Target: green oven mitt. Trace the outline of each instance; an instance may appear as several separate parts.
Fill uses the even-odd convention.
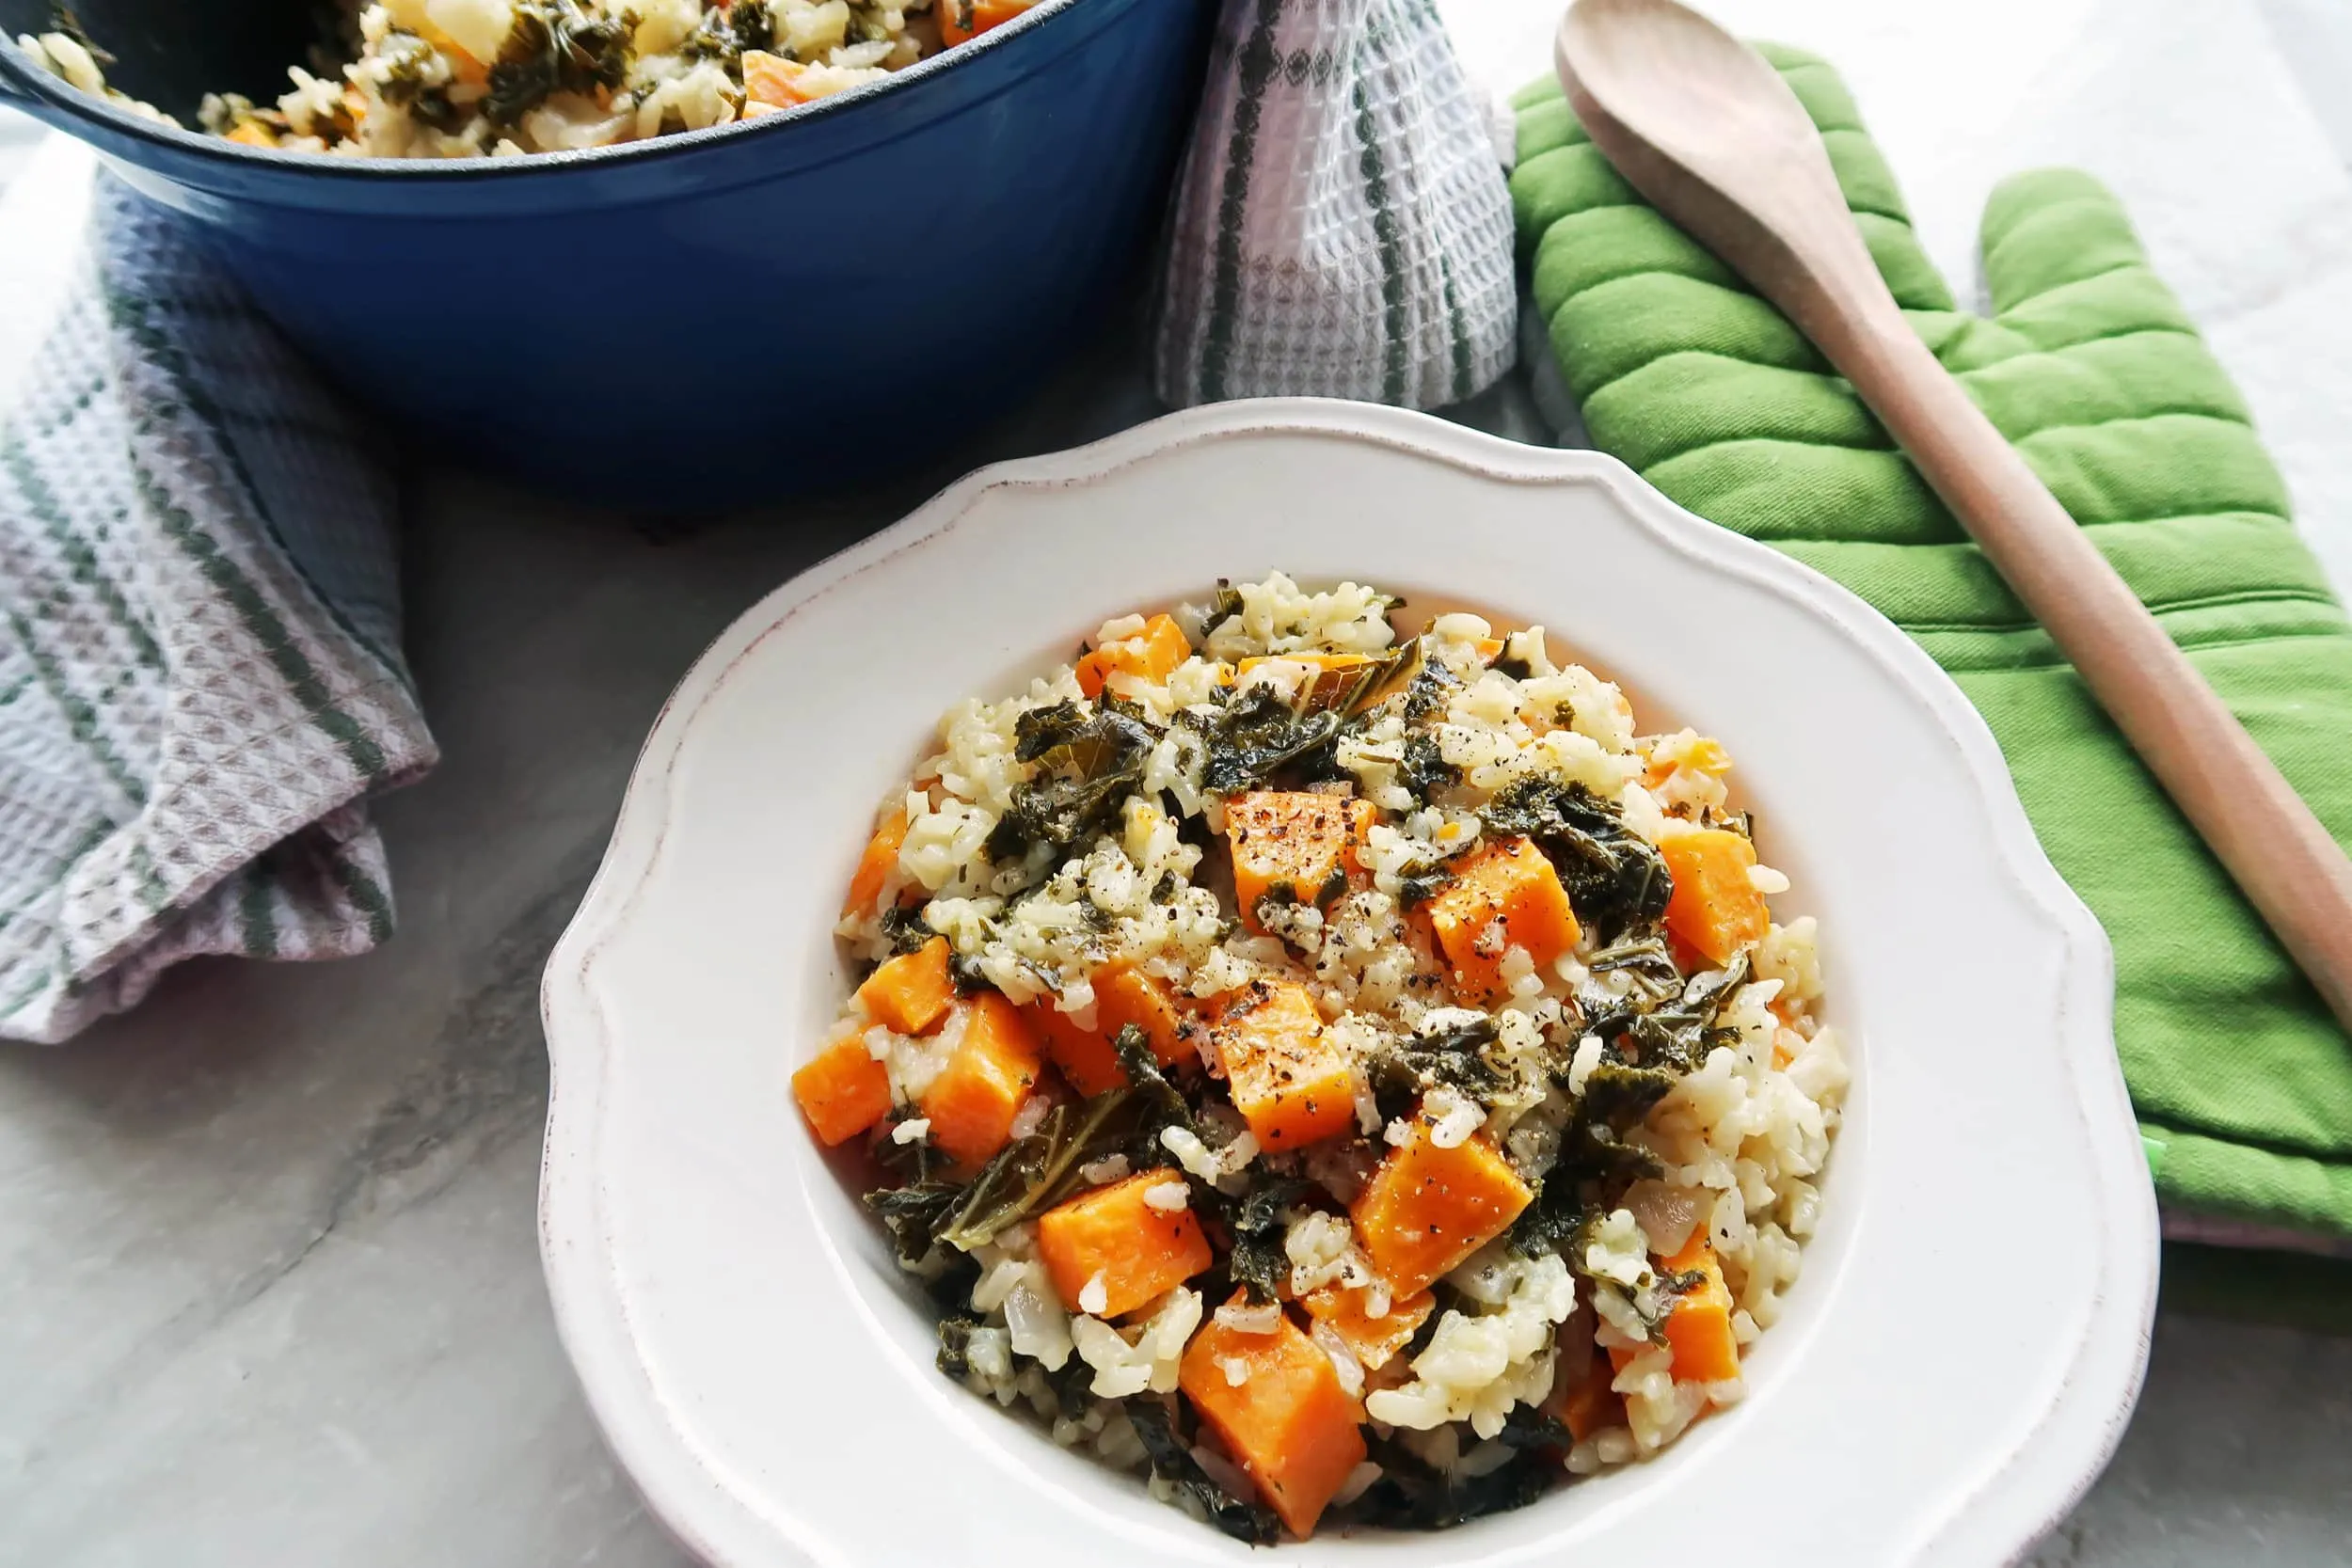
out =
[[[2104,923],[2116,953],[2118,1045],[2162,1199],[2174,1219],[2297,1233],[2325,1246],[2352,1236],[2352,1043],[2035,625],[1855,396],[1785,318],[1638,198],[1588,140],[1554,84],[1518,95],[1515,216],[1535,301],[1591,439],[1697,515],[1783,549],[1854,590],[1906,630],[1957,680],[1998,737],[2047,854]],[[1993,193],[1980,232],[1993,318],[1961,312],[1911,231],[1895,182],[1836,74],[1818,57],[1764,47],[1823,134],[1842,188],[1882,272],[1917,331],[2098,544],[2339,838],[2352,843],[2352,627],[2289,520],[2287,496],[2236,391],[2146,261],[2115,198],[2083,173],[2045,170],[2014,178]]]

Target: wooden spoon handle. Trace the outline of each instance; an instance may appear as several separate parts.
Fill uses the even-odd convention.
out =
[[[1891,309],[1848,317],[1824,348],[2052,639],[2347,1028],[2352,1028],[2352,861],[2057,499],[1899,316]]]

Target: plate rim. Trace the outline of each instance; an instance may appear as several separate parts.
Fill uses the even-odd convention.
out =
[[[688,1547],[716,1565],[756,1561],[732,1547],[746,1526],[771,1541],[774,1522],[745,1510],[694,1457],[637,1359],[599,1215],[593,1155],[612,1028],[591,983],[597,953],[619,933],[660,859],[674,768],[698,712],[764,637],[828,590],[950,530],[992,491],[1083,487],[1167,453],[1206,442],[1288,436],[1358,442],[1431,459],[1478,479],[1517,485],[1599,487],[1650,537],[1707,568],[1742,578],[1811,612],[1926,708],[1949,738],[1982,805],[2007,879],[2063,945],[2056,1022],[2102,1213],[2099,1286],[2058,1384],[2004,1461],[1953,1487],[1925,1534],[1903,1545],[1905,1561],[2017,1561],[2064,1519],[2110,1460],[2135,1408],[2147,1369],[2159,1259],[2157,1208],[2113,1040],[2113,956],[2103,927],[2042,852],[1991,730],[1953,680],[1890,620],[1817,569],[1683,510],[1617,460],[1597,451],[1530,446],[1417,412],[1325,398],[1248,399],[1174,412],[1073,449],[988,465],[953,483],[894,524],[812,564],[764,595],[710,641],[667,698],[642,746],[602,860],[542,974],[541,1013],[551,1072],[538,1215],[543,1266],[559,1336],[599,1427],[654,1515]],[[796,1557],[818,1561],[816,1543],[797,1541]]]

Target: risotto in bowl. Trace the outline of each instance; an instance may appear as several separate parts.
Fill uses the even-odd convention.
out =
[[[2153,1291],[2153,1209],[2111,1051],[2105,944],[2036,849],[1989,737],[1951,685],[1888,624],[1804,567],[1680,514],[1606,458],[1521,448],[1387,409],[1273,402],[1177,415],[1081,451],[988,469],[757,606],[696,665],[651,736],[604,866],[549,966],[545,1005],[553,1071],[542,1227],[557,1318],[601,1424],[658,1513],[714,1562],[926,1561],[973,1544],[1032,1565],[1421,1556],[1502,1562],[1650,1551],[1711,1521],[1754,1561],[1988,1561],[2020,1552],[2095,1475],[2137,1391]]]
[[[1724,745],[1691,729],[1647,734],[1618,687],[1554,653],[1546,632],[1453,611],[1408,632],[1410,604],[1351,580],[1313,592],[1278,572],[1164,612],[1107,620],[1079,654],[1007,696],[958,703],[907,785],[893,789],[853,875],[837,933],[861,976],[827,1041],[793,1076],[802,1114],[823,1143],[862,1146],[882,1169],[866,1198],[939,1310],[939,1369],[1243,1540],[1311,1535],[1322,1520],[1433,1528],[1531,1502],[1552,1484],[1657,1451],[1700,1417],[1741,1398],[1740,1351],[1775,1320],[1814,1222],[1848,1072],[1836,1030],[1822,1023],[1815,919],[1773,920],[1768,900],[1790,882],[1759,860]]]

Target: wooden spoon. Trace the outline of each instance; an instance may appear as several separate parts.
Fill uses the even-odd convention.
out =
[[[1556,67],[1572,106],[1596,144],[1638,191],[1784,311],[1851,384],[2053,640],[2347,1028],[2352,1028],[2352,862],[2084,532],[1909,326],[1875,266],[1841,194],[1819,134],[1791,90],[1765,60],[1704,17],[1671,0],[1576,0],[1557,34]]]

